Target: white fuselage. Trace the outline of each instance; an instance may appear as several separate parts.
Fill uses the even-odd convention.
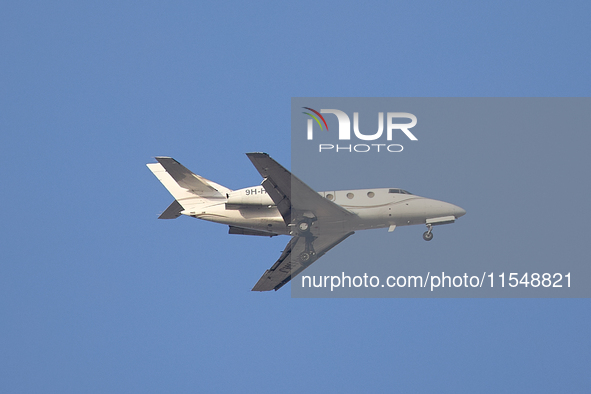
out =
[[[321,196],[332,201],[355,214],[352,218],[334,223],[323,223],[327,230],[336,230],[353,231],[376,228],[383,228],[431,223],[436,224],[448,223],[465,214],[465,210],[452,204],[411,194],[400,189],[390,188],[379,188],[377,189],[366,189],[318,192]],[[261,185],[233,191],[224,198],[197,198],[183,201],[184,209],[181,213],[192,217],[228,225],[281,234],[290,234],[291,229],[285,223],[277,208]],[[313,229],[321,230],[317,224],[312,224]]]

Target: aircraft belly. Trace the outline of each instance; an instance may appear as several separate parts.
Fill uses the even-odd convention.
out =
[[[391,207],[392,215],[394,219],[394,223],[398,226],[412,225],[425,223],[427,208],[426,199],[422,198],[416,198],[403,201]]]
[[[424,213],[416,212],[411,212],[408,211],[404,212],[397,212],[392,214],[392,223],[398,226],[402,226],[418,224],[425,222],[425,217]]]
[[[402,226],[425,223],[426,218],[427,200],[422,198],[411,198],[383,206],[370,208],[358,209],[354,211],[357,215],[358,219],[358,229],[365,229],[387,227],[391,225]]]
[[[351,211],[357,214],[344,225],[344,230],[351,231],[367,229],[387,227],[389,226],[388,221],[388,216],[385,212],[384,207],[370,207],[372,208],[355,209],[351,209]]]
[[[229,210],[222,206],[220,207],[213,207],[204,211],[196,213],[193,217],[200,219],[222,224],[265,231],[271,231],[280,234],[289,234],[289,231],[277,209],[265,207],[251,207],[240,209],[233,209]]]

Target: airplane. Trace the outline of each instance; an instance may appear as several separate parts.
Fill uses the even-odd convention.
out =
[[[265,153],[254,152],[246,154],[263,178],[261,185],[236,190],[232,190],[195,174],[170,157],[156,157],[157,163],[149,163],[148,167],[175,199],[169,207],[160,215],[158,219],[173,219],[182,215],[228,225],[230,234],[264,236],[291,235],[290,240],[277,261],[262,276],[251,291],[263,291],[278,290],[331,249],[359,230],[387,228],[390,233],[397,227],[422,224],[428,228],[422,236],[427,242],[433,238],[433,226],[452,223],[467,212],[463,209],[450,203],[414,195],[400,188],[383,188],[316,192]]]

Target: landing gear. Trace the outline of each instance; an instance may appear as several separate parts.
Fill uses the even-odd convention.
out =
[[[300,253],[299,257],[301,262],[304,263],[308,262],[310,259],[315,253],[312,251],[305,251],[301,253]]]
[[[301,232],[305,232],[309,230],[310,225],[307,221],[303,221],[298,224],[298,228]]]
[[[425,241],[429,241],[433,239],[432,226],[431,224],[427,224],[428,231],[424,232],[423,234],[423,238]]]
[[[315,249],[314,251],[313,243],[316,238],[310,233],[306,234],[308,235],[303,236],[304,240],[304,251],[299,254],[299,259],[301,264],[307,265],[310,261],[316,254]]]
[[[316,254],[314,248],[313,243],[316,238],[311,232],[312,228],[312,224],[315,219],[305,217],[295,225],[295,230],[291,234],[297,237],[304,242],[304,251],[298,255],[299,262],[304,266],[309,265]]]

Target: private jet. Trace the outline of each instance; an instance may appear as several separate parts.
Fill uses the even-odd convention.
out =
[[[423,224],[428,228],[423,235],[424,240],[429,241],[433,238],[433,226],[452,223],[467,212],[463,209],[450,203],[418,196],[399,188],[383,188],[316,192],[265,153],[247,153],[248,157],[263,178],[261,185],[236,190],[232,190],[195,174],[170,157],[155,157],[157,163],[149,163],[148,167],[175,199],[169,207],[160,215],[158,219],[172,219],[184,215],[229,226],[229,233],[256,236],[267,236],[288,235],[292,237],[278,259],[262,276],[251,291],[267,291],[279,289],[334,247],[359,230],[386,228],[391,232],[397,227]]]

